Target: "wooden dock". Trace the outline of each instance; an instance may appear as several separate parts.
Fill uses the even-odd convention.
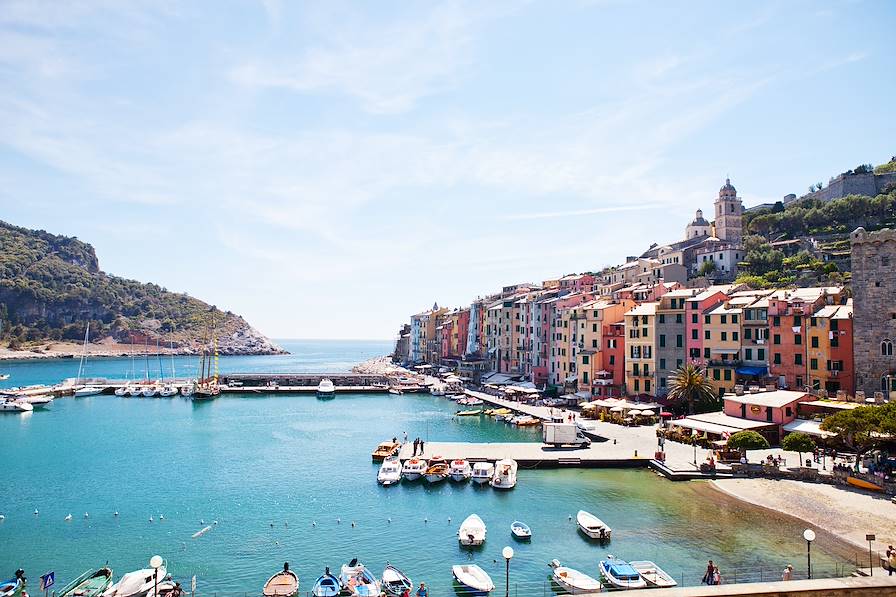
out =
[[[643,468],[649,466],[649,458],[624,453],[605,443],[588,447],[555,447],[536,442],[488,443],[445,442],[424,442],[423,458],[441,457],[447,460],[464,459],[472,462],[485,461],[493,462],[507,458],[516,460],[520,467],[529,469],[544,468]],[[403,445],[399,453],[399,459],[405,460],[413,457],[413,444],[410,442]]]

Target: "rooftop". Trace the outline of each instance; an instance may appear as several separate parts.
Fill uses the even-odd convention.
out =
[[[643,303],[637,306],[625,313],[626,316],[632,315],[630,316],[654,315],[656,312],[658,306],[658,302],[646,302],[648,303]]]
[[[730,394],[723,395],[724,400],[742,404],[765,406],[779,408],[793,403],[810,395],[805,392],[786,390],[780,390],[761,391],[757,393],[746,392],[742,395]]]

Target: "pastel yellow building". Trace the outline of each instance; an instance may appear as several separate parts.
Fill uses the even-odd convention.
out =
[[[658,303],[652,302],[641,304],[625,313],[625,382],[626,390],[629,395],[656,395],[656,315]]]

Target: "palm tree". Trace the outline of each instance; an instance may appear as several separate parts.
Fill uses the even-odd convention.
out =
[[[675,371],[670,379],[670,388],[668,399],[675,402],[687,402],[689,414],[694,414],[694,407],[697,402],[711,402],[717,399],[716,392],[707,377],[706,369],[691,363],[687,363]]]

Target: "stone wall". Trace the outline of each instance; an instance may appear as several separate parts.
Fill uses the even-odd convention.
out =
[[[896,354],[888,356],[882,354],[881,343],[885,338],[896,344],[896,230],[885,229],[877,232],[867,232],[862,228],[857,228],[851,235],[852,288],[854,300],[854,356],[857,390],[863,390],[869,397],[881,389],[881,377],[896,372]]]
[[[853,194],[857,195],[874,196],[883,192],[884,188],[891,183],[896,183],[896,173],[889,173],[879,174],[868,173],[864,174],[841,175],[832,180],[826,188],[802,196],[798,199],[818,199],[822,201],[828,201]]]

